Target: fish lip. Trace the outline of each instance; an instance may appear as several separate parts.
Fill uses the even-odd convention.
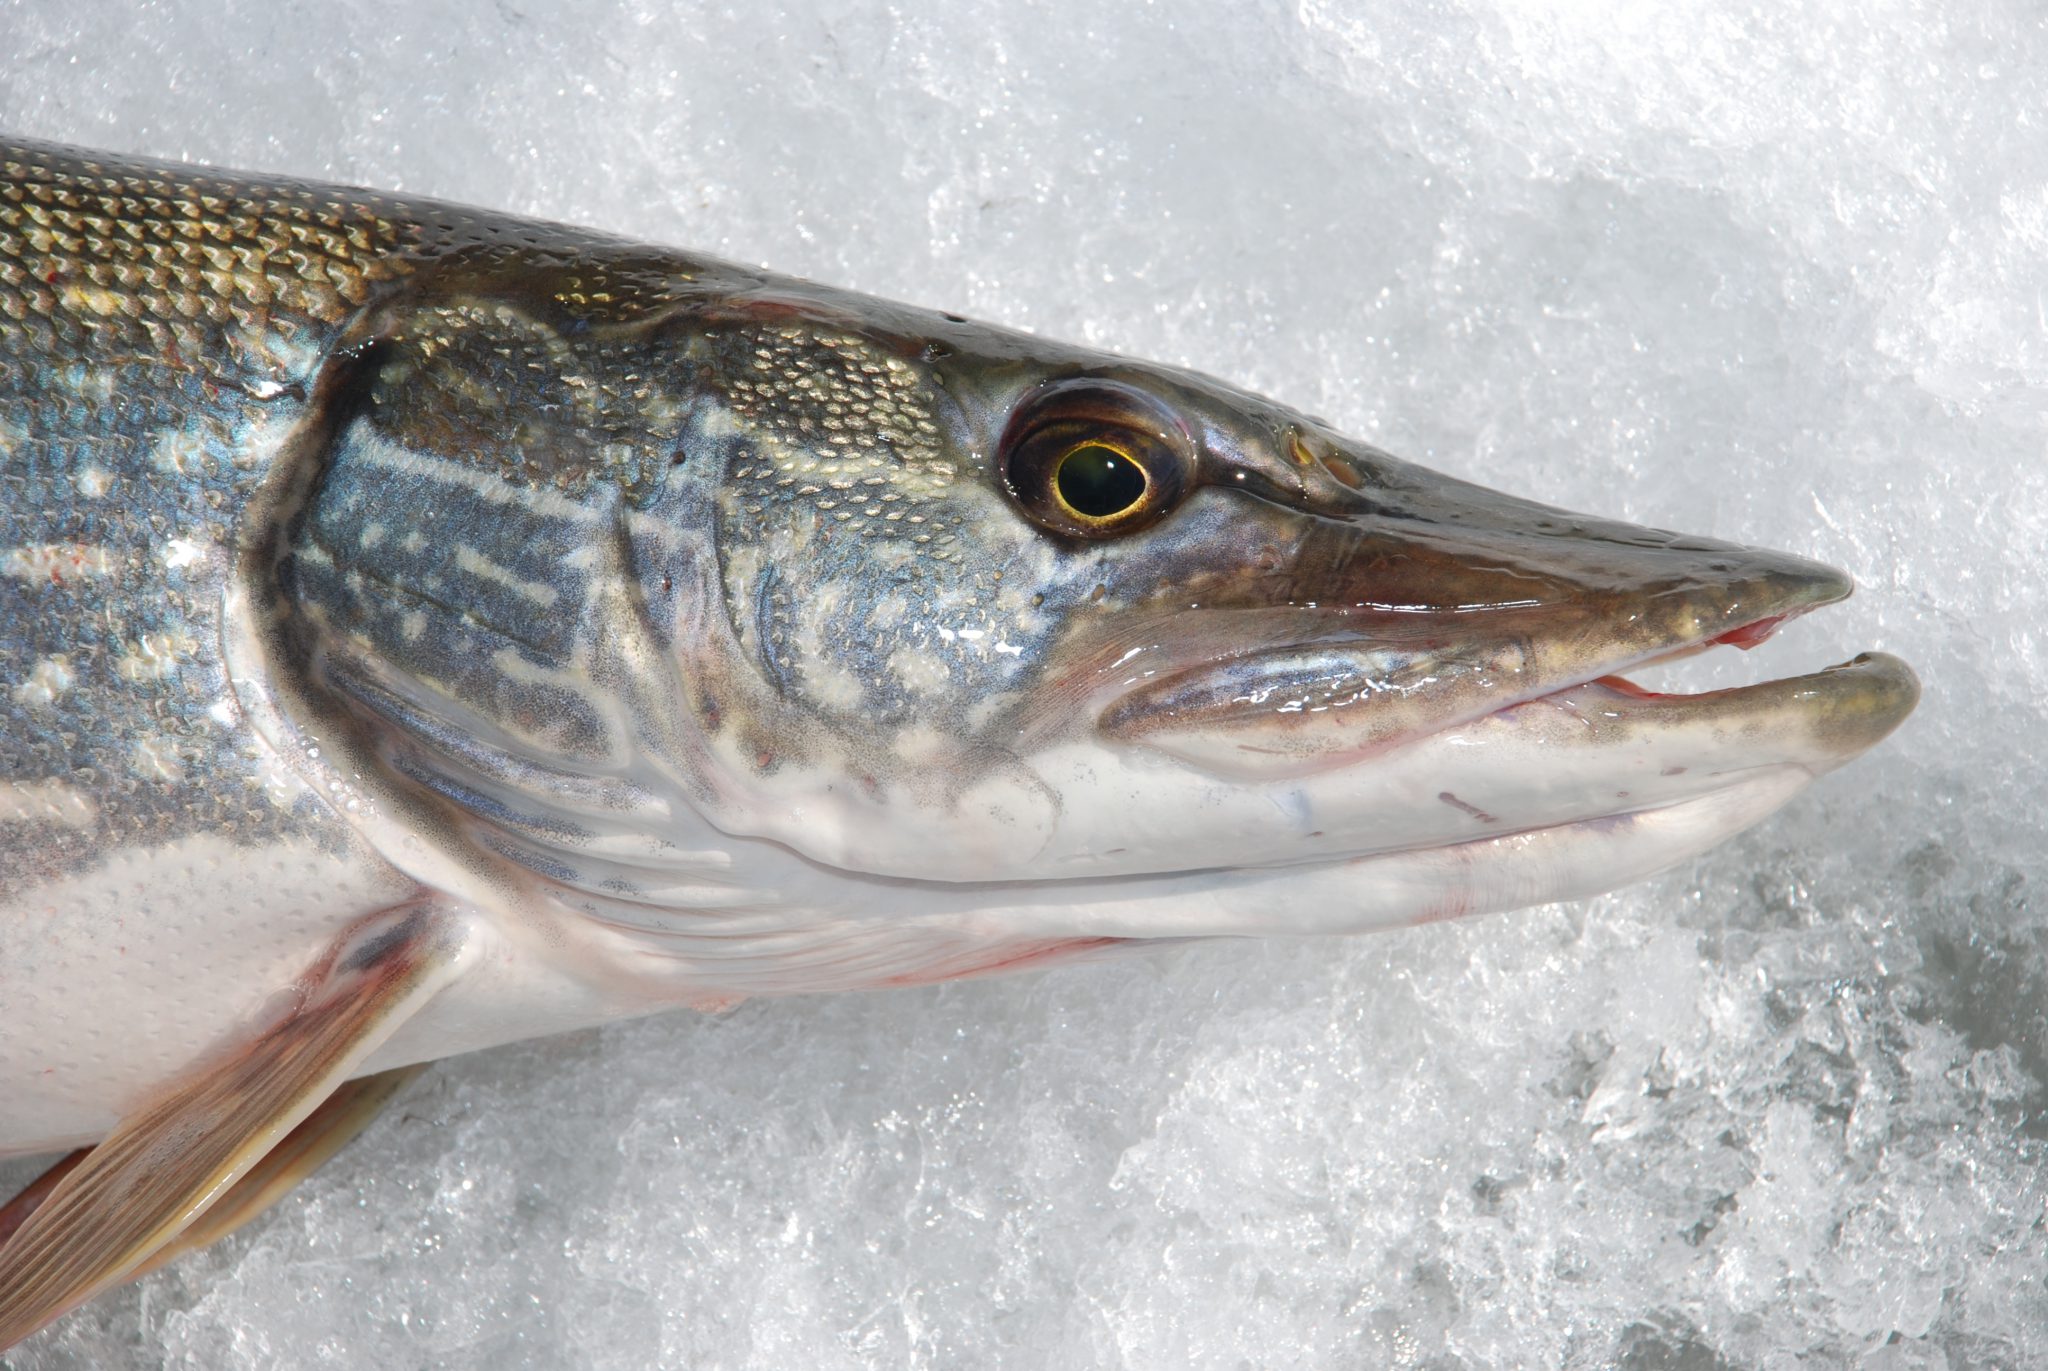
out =
[[[1811,770],[1824,770],[1861,754],[1890,734],[1910,715],[1922,694],[1918,676],[1904,660],[1887,652],[1865,651],[1848,660],[1815,671],[1698,693],[1652,691],[1613,674],[1542,695],[1524,704],[1548,704],[1574,708],[1592,705],[1616,721],[1668,723],[1782,709],[1804,725],[1819,759],[1801,762]],[[1505,716],[1526,705],[1515,705],[1496,712]]]
[[[1584,651],[1579,664],[1517,689],[1495,690],[1350,753],[1332,764],[1344,764],[1488,715],[1502,713],[1603,680],[1635,690],[1620,673],[1683,658],[1722,644],[1751,648],[1793,619],[1850,597],[1855,585],[1847,575],[1818,563],[1801,562],[1796,573],[1747,582],[1734,604],[1749,603],[1746,611],[1715,602],[1730,597],[1730,587],[1719,586],[1678,598],[1694,624],[1690,630],[1643,638],[1640,623],[1653,617],[1645,609],[1622,622],[1565,624],[1580,636],[1605,636],[1605,643]],[[1264,696],[1201,699],[1204,686],[1323,650],[1341,657],[1349,644],[1362,655],[1381,646],[1367,635],[1347,641],[1338,629],[1358,607],[1333,606],[1323,612],[1324,631],[1225,655],[1123,686],[1104,703],[1095,719],[1097,734],[1111,741],[1143,744],[1196,726],[1258,728],[1288,708],[1266,709]],[[1400,627],[1403,620],[1447,638],[1475,639],[1488,632],[1490,614],[1455,608],[1370,606],[1381,622]],[[1536,655],[1570,636],[1546,631],[1558,613],[1546,608],[1530,615],[1534,622],[1500,636],[1498,642],[1516,654]],[[1431,670],[1457,659],[1457,651],[1448,647],[1429,660]],[[1518,611],[1496,611],[1505,619]]]

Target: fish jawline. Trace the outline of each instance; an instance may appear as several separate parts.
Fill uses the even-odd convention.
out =
[[[1263,709],[1190,711],[1188,716],[1142,716],[1129,707],[1150,685],[1121,692],[1101,712],[1102,730],[1111,738],[1142,745],[1227,779],[1274,782],[1353,767],[1394,751],[1424,743],[1484,719],[1506,717],[1530,705],[1561,702],[1590,687],[1601,687],[1646,707],[1661,705],[1675,710],[1724,706],[1737,711],[1764,695],[1872,660],[1869,654],[1814,672],[1704,692],[1656,691],[1637,685],[1623,673],[1671,664],[1725,645],[1748,651],[1773,635],[1785,623],[1815,606],[1776,611],[1727,630],[1675,644],[1649,654],[1590,660],[1586,669],[1560,682],[1423,719],[1408,727],[1373,728],[1368,701],[1358,711],[1365,721],[1363,728],[1346,718],[1346,706],[1298,709],[1294,703]],[[1259,651],[1246,658],[1185,673],[1191,678],[1300,650],[1304,645]],[[1911,673],[1899,662],[1895,670],[1910,679]]]

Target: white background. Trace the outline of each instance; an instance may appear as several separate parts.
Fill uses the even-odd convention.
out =
[[[28,135],[424,193],[590,224],[1202,369],[1264,389],[1412,459],[1550,502],[1809,553],[1852,570],[1863,591],[1750,657],[1720,652],[1688,684],[1810,668],[1883,646],[1921,669],[1928,698],[1898,737],[1755,832],[1672,876],[1600,901],[1332,945],[1248,943],[934,991],[751,1005],[508,1049],[436,1068],[372,1133],[252,1231],[92,1307],[3,1361],[11,1367],[1312,1367],[1945,1368],[2041,1365],[2048,1357],[2043,1198],[2048,961],[2030,900],[2043,875],[2043,565],[2048,553],[2048,139],[2040,97],[2048,30],[2032,5],[1505,3],[929,5],[474,4],[0,2],[0,126]]]

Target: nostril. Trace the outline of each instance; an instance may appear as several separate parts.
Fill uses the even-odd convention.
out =
[[[1354,465],[1340,455],[1332,454],[1322,458],[1322,465],[1339,483],[1352,490],[1362,489],[1364,481]]]

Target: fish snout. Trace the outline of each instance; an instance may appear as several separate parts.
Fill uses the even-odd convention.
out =
[[[1410,478],[1407,489],[1345,494],[1306,517],[1290,557],[1259,580],[1262,606],[1209,603],[1190,619],[1258,610],[1259,626],[1236,651],[1209,649],[1202,659],[1137,680],[1107,703],[1097,721],[1105,738],[1159,749],[1202,768],[1240,777],[1275,777],[1346,764],[1452,726],[1649,662],[1722,644],[1751,647],[1791,618],[1849,595],[1853,583],[1837,569],[1797,556],[1572,514],[1454,481]],[[1188,624],[1188,641],[1219,637]]]

